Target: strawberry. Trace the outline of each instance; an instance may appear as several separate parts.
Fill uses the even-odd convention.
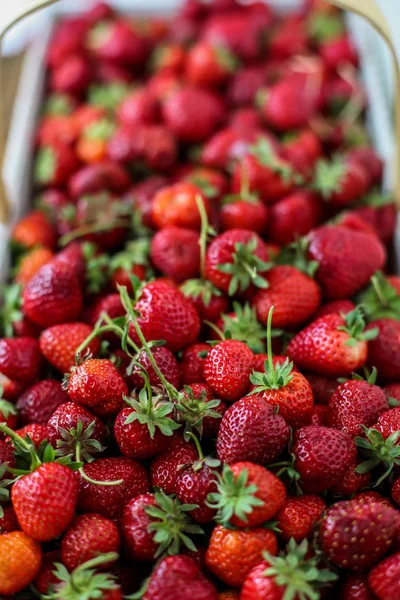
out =
[[[168,382],[178,390],[180,386],[180,376],[178,363],[175,357],[170,350],[164,346],[154,346],[151,351],[155,361],[158,367]],[[142,370],[138,365],[145,369],[149,382],[152,387],[162,387],[162,383],[153,366],[146,351],[142,350],[137,358],[137,364],[133,365],[130,377],[130,381],[136,389],[143,388],[144,382],[142,375],[141,377]]]
[[[164,558],[159,562],[152,573],[142,600],[185,600],[189,597],[193,600],[217,600],[217,592],[214,586],[201,572],[199,567],[193,559],[187,556],[179,555]]]
[[[266,464],[278,458],[287,445],[289,437],[289,429],[283,417],[275,413],[273,409],[261,396],[254,396],[243,398],[230,407],[223,416],[219,429],[216,445],[218,458],[223,462],[230,464],[241,461],[248,461],[260,464]]]
[[[159,113],[159,106],[157,101],[146,88],[137,88],[128,94],[122,101],[118,107],[117,112],[117,116],[118,120],[121,124],[129,126],[139,123],[153,123],[158,121]]]
[[[190,183],[180,182],[162,189],[155,194],[152,203],[152,221],[159,229],[172,226],[199,230],[201,225],[201,217],[197,202],[197,197],[202,198],[206,211],[209,212],[209,205],[208,201],[203,195],[200,188]]]
[[[152,487],[160,487],[166,494],[170,494],[174,493],[176,482],[179,472],[179,468],[183,465],[190,464],[198,458],[198,453],[195,446],[192,442],[186,442],[180,435],[174,435],[168,449],[161,455],[153,459],[150,468],[150,476]]]
[[[319,520],[323,513],[326,507],[325,503],[319,496],[310,494],[297,497],[293,496],[288,498],[279,511],[276,518],[278,522],[278,526],[281,531],[281,535],[287,542],[292,538],[298,543],[312,534],[315,525]]]
[[[342,313],[346,314],[350,312],[355,309],[355,304],[351,300],[343,299],[341,300],[334,300],[326,303],[320,306],[316,312],[314,316],[314,320],[327,315],[334,313]],[[364,304],[363,306],[364,310],[365,310]]]
[[[99,418],[81,405],[71,402],[66,402],[58,407],[48,419],[46,427],[48,440],[51,445],[56,448],[59,455],[64,456],[71,454],[77,457],[77,451],[85,461],[90,462],[93,454],[95,455],[102,451],[107,437],[107,431],[105,426]]]
[[[333,70],[337,69],[344,64],[348,64],[358,67],[358,57],[356,48],[350,38],[346,34],[333,39],[325,41],[319,48],[319,51],[327,67]]]
[[[63,563],[69,571],[72,571],[84,563],[100,554],[115,553],[119,552],[120,538],[117,526],[110,520],[100,515],[93,513],[77,516],[62,537],[61,546],[61,558]],[[101,565],[105,570],[113,563],[108,563]]]
[[[367,575],[355,573],[347,576],[340,587],[340,597],[344,600],[374,600],[373,596],[367,581]]]
[[[236,67],[235,57],[228,50],[221,46],[214,46],[206,41],[200,40],[192,47],[186,57],[185,72],[186,79],[190,85],[208,88],[209,87],[217,87],[227,81],[227,80]]]
[[[359,307],[344,316],[333,313],[320,318],[313,322],[307,327],[299,332],[290,342],[287,349],[288,356],[292,359],[299,368],[303,368],[328,377],[346,376],[362,367],[367,361],[367,342],[377,335],[376,329],[368,329],[364,331],[365,322]]]
[[[56,261],[42,266],[39,270],[30,280],[24,289],[22,294],[24,314],[35,323],[43,327],[48,327],[77,318],[82,310],[82,298],[80,286],[76,275],[67,265]]]
[[[316,163],[322,154],[322,145],[320,140],[316,133],[310,129],[307,128],[297,133],[292,139],[290,135],[285,141],[282,149],[283,155],[293,166],[295,170],[309,183],[312,179]],[[311,205],[306,205],[307,209],[307,213],[308,219],[305,218],[302,224],[304,228],[306,223],[316,219],[321,220],[322,214],[321,215],[322,208],[320,200],[315,192],[300,191],[296,203],[292,200],[287,206],[293,210],[298,209],[300,204],[299,199],[304,198],[309,200]],[[293,223],[295,229],[297,224]],[[293,197],[297,197],[296,192]]]
[[[271,207],[268,231],[270,240],[281,245],[285,245],[294,242],[296,237],[308,234],[313,229],[321,222],[322,213],[319,200],[313,192],[302,190],[297,190],[281,199]]]
[[[23,286],[27,284],[30,280],[39,270],[42,266],[50,262],[54,257],[53,252],[47,248],[37,247],[25,254],[21,259],[18,266],[18,272],[16,276],[15,281]]]
[[[43,246],[49,249],[54,249],[56,243],[55,232],[51,223],[45,214],[40,210],[34,210],[29,213],[15,225],[11,234],[12,241],[19,244],[25,248],[32,248],[36,246]]]
[[[254,567],[248,575],[244,582],[241,593],[241,600],[263,599],[268,600],[280,600],[286,597],[299,598],[311,598],[315,590],[328,586],[337,579],[337,575],[327,569],[319,569],[318,557],[308,558],[308,545],[306,539],[298,546],[292,538],[288,544],[286,552],[277,558],[266,551],[262,554],[265,561]]]
[[[136,461],[125,457],[110,457],[97,459],[83,467],[86,478],[81,476],[79,483],[78,509],[83,513],[92,512],[100,514],[109,519],[116,519],[120,517],[127,502],[136,495],[147,493],[149,489],[149,485],[146,471],[144,467]],[[122,480],[119,485],[98,485],[97,481],[106,482],[114,482]],[[93,482],[86,479],[90,478]]]
[[[8,380],[15,380],[25,387],[33,383],[39,374],[42,361],[37,340],[27,337],[21,337],[19,338],[6,338],[0,339],[0,382],[7,392]]]
[[[266,80],[266,69],[262,66],[252,66],[250,65],[236,70],[232,75],[227,91],[227,96],[231,104],[235,106],[246,106],[254,104],[254,100],[259,89],[262,88]],[[260,119],[259,117],[256,124],[260,124]]]
[[[238,588],[242,586],[251,570],[262,561],[263,551],[267,550],[272,554],[276,554],[278,546],[275,533],[270,529],[259,527],[235,530],[218,525],[213,530],[206,554],[206,565],[212,573],[229,586]]]
[[[148,240],[144,239],[137,239],[139,240],[127,243],[123,251],[119,252],[112,257],[110,263],[112,274],[111,273],[112,285],[116,292],[118,291],[118,285],[126,286],[129,291],[133,290],[131,282],[131,275],[133,275],[142,281],[145,280],[148,274],[149,258],[150,245]]]
[[[258,318],[262,324],[266,325],[270,308],[273,306],[272,326],[278,328],[296,328],[310,319],[317,309],[321,300],[321,293],[318,285],[312,277],[289,265],[278,265],[270,270],[266,277],[269,287],[258,291],[252,300],[252,304],[256,309]]]
[[[373,228],[382,242],[387,246],[392,241],[395,229],[395,218],[396,210],[392,197],[384,194],[371,193],[363,199],[360,206],[353,209],[353,212]]]
[[[186,54],[184,47],[178,42],[168,42],[161,45],[153,51],[152,55],[150,58],[150,63],[152,71],[158,73],[169,73],[178,74],[182,71],[185,64]]]
[[[265,288],[267,284],[264,276],[269,267],[268,258],[268,251],[264,243],[256,233],[240,229],[232,229],[218,236],[212,241],[207,250],[205,265],[205,276],[215,287],[231,295],[258,287]]]
[[[18,400],[16,405],[19,412],[20,420],[22,424],[36,423],[46,425],[50,417],[59,405],[67,401],[68,397],[62,388],[60,383],[52,379],[45,379],[35,384],[26,390]]]
[[[370,321],[377,319],[388,318],[399,319],[400,315],[400,286],[398,277],[386,277],[382,272],[377,271],[371,278],[369,286],[360,294],[359,298],[363,305],[366,315]]]
[[[40,348],[43,355],[51,365],[61,373],[68,373],[75,364],[75,358],[77,350],[80,346],[93,331],[91,327],[84,323],[74,322],[76,323],[67,323],[53,326],[48,328],[43,331],[40,337]],[[92,355],[96,355],[99,349],[99,343],[97,338],[94,338],[87,347]]]
[[[314,179],[314,189],[318,191],[322,196],[324,200],[339,208],[353,204],[364,196],[369,191],[370,183],[368,173],[362,164],[351,157],[351,155],[340,157],[336,157],[330,162],[321,159],[317,164]]]
[[[243,229],[255,232],[260,235],[264,233],[267,224],[269,213],[268,207],[254,194],[250,194],[243,185],[241,192],[238,194],[224,196],[222,200],[222,206],[220,212],[220,224],[223,231],[231,229]]]
[[[349,464],[344,475],[340,481],[332,487],[332,492],[334,495],[347,496],[351,496],[364,488],[368,487],[371,483],[371,476],[370,472],[359,472],[359,466],[362,462],[363,459],[357,458]]]
[[[354,571],[359,571],[369,568],[378,562],[386,552],[395,536],[399,523],[399,517],[396,510],[379,502],[368,500],[353,499],[336,503],[327,512],[321,523],[319,532],[323,551],[326,556],[334,565]]]
[[[169,444],[173,431],[180,426],[170,416],[173,411],[173,405],[165,401],[162,395],[157,396],[152,394],[147,379],[147,386],[140,391],[138,399],[128,398],[124,401],[129,405],[120,411],[116,417],[114,425],[114,436],[122,454],[137,459],[150,458],[165,451]]]
[[[217,492],[210,494],[208,500],[210,505],[218,510],[217,521],[225,525],[229,524],[235,527],[245,528],[258,526],[274,517],[283,505],[286,499],[286,490],[284,485],[277,476],[261,466],[250,462],[240,462],[229,465],[225,465],[221,476],[218,476],[218,485]]]
[[[199,382],[204,382],[204,365],[206,356],[200,356],[201,352],[207,354],[210,349],[209,345],[205,343],[197,343],[189,346],[183,350],[180,365],[181,381],[187,385]]]
[[[58,550],[43,553],[41,565],[39,573],[35,581],[35,586],[39,593],[45,594],[50,588],[50,586],[59,583],[60,580],[54,575],[54,571],[56,567],[56,563],[60,561],[60,553]]]
[[[200,257],[199,236],[195,231],[186,228],[173,226],[171,227],[166,227],[157,232],[151,242],[151,259],[153,264],[162,274],[178,283],[197,277],[199,273]]]
[[[164,339],[169,349],[173,352],[177,352],[197,339],[200,329],[200,319],[192,304],[172,282],[160,279],[146,284],[134,308],[140,315],[137,320],[139,326],[147,341]],[[137,335],[131,324],[130,333],[133,340],[137,340]]]
[[[33,582],[40,570],[42,555],[40,544],[24,533],[16,531],[0,535],[0,547],[1,551],[0,566],[0,592],[4,598],[22,590]]]
[[[10,429],[15,429],[17,425],[18,421],[18,411],[15,405],[0,397],[0,422],[4,422]],[[0,432],[0,440],[4,439],[5,435],[4,437]],[[0,390],[1,392],[1,385]]]
[[[245,132],[236,130],[232,128],[225,128],[214,134],[203,146],[200,157],[202,164],[210,168],[218,168],[222,169],[227,168],[231,160],[242,158],[246,153],[250,145],[255,142],[260,132],[259,129],[253,129]],[[240,182],[239,180],[236,192],[240,191]],[[237,177],[241,179],[242,172]]]
[[[34,166],[34,180],[36,184],[41,187],[48,186],[61,186],[65,184],[70,176],[75,172],[78,166],[78,161],[74,152],[70,147],[65,144],[59,142],[55,143],[53,142],[51,146],[43,146],[39,149]]]
[[[153,560],[165,554],[178,554],[182,545],[195,552],[195,547],[188,534],[199,534],[203,533],[201,528],[193,523],[188,516],[188,512],[195,505],[183,504],[159,491],[154,494],[146,494],[135,498],[126,505],[122,519],[122,526],[125,543],[132,558],[136,560]]]
[[[312,260],[316,260],[320,264],[316,274],[316,279],[320,284],[326,297],[333,300],[350,297],[354,295],[364,287],[375,272],[383,267],[385,260],[385,251],[382,245],[374,236],[361,232],[351,231],[344,227],[323,226],[315,230],[310,235],[311,240],[309,248],[309,254]],[[368,262],[364,261],[367,254],[369,258]]]
[[[328,489],[338,482],[345,473],[349,463],[355,458],[356,447],[352,439],[346,433],[323,426],[306,426],[297,431],[293,448],[293,453],[295,458],[294,466],[300,476],[300,482],[307,492],[317,493]]]
[[[49,83],[51,89],[56,92],[69,94],[72,96],[81,96],[89,85],[92,78],[92,73],[88,61],[84,56],[78,55],[72,55],[67,58],[56,68],[52,71]]]
[[[47,430],[45,426],[41,424],[31,423],[16,430],[14,432],[24,439],[28,436],[37,450],[41,443],[45,440],[47,440]],[[6,439],[9,441],[9,438]]]
[[[75,172],[69,180],[68,185],[69,192],[72,197],[77,199],[85,195],[108,191],[115,193],[121,193],[127,191],[131,183],[130,177],[122,166],[110,160],[105,160],[94,164],[85,166]]]
[[[373,321],[370,325],[370,329],[378,328],[378,334],[375,339],[371,339],[368,343],[368,362],[371,366],[375,366],[381,379],[386,382],[393,382],[399,380],[399,353],[398,353],[400,338],[400,321],[389,318],[383,318]]]
[[[8,533],[19,529],[19,525],[14,511],[11,504],[7,505],[2,505],[2,510],[3,514],[0,518],[0,534]]]
[[[257,353],[265,351],[265,344],[266,332],[264,328],[258,320],[256,314],[255,309],[251,307],[249,303],[242,305],[235,300],[232,304],[233,311],[226,314],[222,313],[215,325],[215,334],[218,330],[226,332],[230,339],[244,341],[253,352]],[[210,333],[214,334],[213,328],[210,327]],[[260,357],[260,354],[255,355]]]
[[[95,413],[102,415],[116,414],[122,406],[123,396],[128,395],[128,388],[112,362],[107,359],[89,359],[84,362],[73,371],[68,381],[68,394],[71,400],[76,403],[93,409]]]
[[[227,405],[221,400],[216,399],[213,391],[211,387],[204,383],[192,383],[194,384],[184,386],[184,390],[177,399],[178,421],[185,423],[185,435],[193,429],[202,437],[207,438],[213,438],[217,436],[221,417],[227,409]]]
[[[329,401],[327,416],[327,424],[331,427],[342,430],[353,437],[362,433],[362,426],[369,427],[373,425],[381,414],[388,410],[389,406],[383,390],[374,384],[376,372],[373,377],[366,381],[356,379],[340,384]]]
[[[379,600],[383,600],[387,597],[395,596],[400,591],[399,578],[399,565],[400,553],[395,553],[377,564],[371,571],[368,577],[368,584],[373,593]]]
[[[211,135],[223,118],[224,112],[224,107],[222,101],[215,95],[208,91],[187,86],[177,90],[167,97],[162,106],[162,112],[164,120],[167,126],[180,141],[187,143],[195,143],[203,141]]]
[[[223,400],[227,400],[231,402],[237,400],[247,392],[250,384],[250,375],[252,370],[254,355],[244,342],[228,339],[219,343],[211,349],[207,355],[204,367],[204,375],[207,383]]]
[[[148,55],[148,43],[144,36],[139,34],[128,20],[118,19],[111,21],[101,21],[90,30],[86,40],[87,46],[97,59],[104,60],[108,60],[118,64],[133,67],[143,64]]]

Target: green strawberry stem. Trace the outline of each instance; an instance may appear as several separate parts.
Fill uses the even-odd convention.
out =
[[[33,445],[31,445],[19,435],[4,423],[0,423],[0,431],[10,437],[14,444],[16,450],[20,449],[24,451],[24,453],[28,454],[29,456],[31,466],[31,470],[34,470],[40,466],[41,466],[42,462],[39,457],[35,450]]]
[[[81,477],[90,483],[107,487],[119,485],[123,484],[123,479],[116,480],[110,481],[101,481],[95,480],[91,478],[85,473],[83,468],[81,467],[79,470]],[[79,442],[75,445],[75,454],[76,462],[81,463],[81,446]]]
[[[380,465],[385,469],[383,474],[379,477],[375,484],[375,487],[379,486],[392,472],[395,466],[400,466],[400,448],[399,444],[400,436],[400,431],[395,431],[385,439],[379,431],[375,429],[369,429],[364,426],[361,426],[366,437],[356,437],[355,440],[357,447],[363,450],[366,456],[366,460],[357,466],[355,470],[358,473],[365,473],[371,471]]]
[[[197,437],[191,431],[187,431],[186,433],[186,437],[192,439],[196,447],[198,453],[199,459],[201,462],[204,458],[204,455],[199,441]]]
[[[88,336],[81,344],[76,351],[76,361],[79,362],[83,352],[91,342],[94,339],[104,333],[108,332],[112,332],[122,338],[124,335],[124,330],[119,326],[111,319],[107,313],[103,312],[100,317],[93,330]],[[127,342],[137,354],[140,352],[140,349],[134,342],[128,335]],[[107,323],[107,325],[102,325],[103,321]]]
[[[117,287],[121,297],[121,301],[140,341],[147,354],[155,372],[164,386],[165,389],[170,399],[177,398],[179,397],[179,393],[173,385],[168,382],[159,368],[148,343],[144,336],[137,320],[137,317],[133,309],[131,297],[130,299],[126,286],[122,286],[118,285]]]
[[[208,218],[203,199],[201,195],[196,195],[196,203],[200,214],[201,220],[201,229],[199,238],[200,254],[200,274],[202,279],[206,278],[205,277],[205,260],[207,245],[207,238],[208,234],[209,226]]]
[[[203,323],[212,329],[222,341],[226,339],[226,337],[223,331],[219,328],[218,328],[216,324],[211,322],[207,320],[204,320]]]
[[[277,381],[275,368],[274,367],[272,357],[272,338],[271,334],[272,326],[272,320],[274,307],[272,305],[268,313],[267,325],[267,353],[268,369],[271,374],[272,382],[276,385]]]
[[[84,236],[92,234],[97,233],[108,231],[115,228],[126,228],[130,227],[130,223],[126,220],[122,219],[112,219],[106,223],[98,223],[91,225],[84,225],[73,230],[63,235],[59,240],[59,246],[64,247],[73,241]]]

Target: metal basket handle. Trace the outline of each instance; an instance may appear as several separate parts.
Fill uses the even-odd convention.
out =
[[[5,84],[4,77],[4,59],[1,53],[1,48],[4,37],[11,28],[26,17],[42,9],[58,2],[58,0],[29,0],[29,2],[25,1],[22,6],[17,7],[13,15],[0,26],[0,164],[2,164],[3,160],[6,143],[6,131],[4,97],[4,88]],[[9,207],[2,175],[0,177],[0,223],[6,223],[9,216]]]

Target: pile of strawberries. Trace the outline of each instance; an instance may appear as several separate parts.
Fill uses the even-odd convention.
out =
[[[123,17],[102,3],[57,24],[47,52],[47,88],[35,142],[33,209],[15,225],[12,234],[12,279],[2,292],[0,353],[0,598],[42,598],[46,600],[276,600],[399,600],[400,589],[400,277],[387,274],[396,213],[392,199],[380,191],[383,166],[363,126],[366,98],[358,75],[358,56],[345,30],[341,14],[319,0],[309,2],[298,12],[282,18],[263,2],[186,0],[173,20]]]

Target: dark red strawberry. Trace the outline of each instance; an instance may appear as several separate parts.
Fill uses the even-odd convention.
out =
[[[79,164],[76,156],[73,150],[65,144],[58,142],[48,146],[42,146],[37,154],[34,167],[34,179],[37,186],[63,186],[71,175],[75,172]]]
[[[22,294],[24,314],[35,323],[43,327],[48,327],[76,319],[82,310],[82,296],[79,282],[74,272],[67,265],[60,262],[54,261],[43,266],[30,280],[24,289]]]
[[[154,346],[152,349],[152,354],[156,362],[158,367],[168,382],[172,384],[176,389],[180,389],[180,375],[178,363],[175,357],[170,350],[164,346]],[[145,370],[151,386],[156,387],[162,387],[162,383],[155,371],[148,354],[145,350],[142,350],[136,360],[138,364],[142,366]],[[140,367],[134,363],[130,377],[130,381],[135,388],[139,389],[143,387],[144,383]]]
[[[218,396],[231,402],[237,400],[248,391],[250,384],[250,375],[252,371],[254,355],[245,343],[237,340],[224,340],[212,348],[207,355],[204,370],[205,379]]]
[[[341,480],[330,489],[334,495],[345,496],[349,497],[355,494],[364,488],[370,486],[371,482],[371,472],[358,472],[358,466],[362,463],[362,459],[358,458],[351,462]]]
[[[159,106],[157,101],[146,88],[137,88],[125,97],[117,109],[117,116],[118,120],[121,124],[129,126],[139,123],[153,123],[159,120]]]
[[[145,37],[141,35],[136,31],[132,23],[124,19],[118,19],[110,21],[101,21],[90,30],[86,41],[89,49],[99,60],[108,60],[123,65],[132,67],[141,65],[146,60],[149,50],[148,43]]]
[[[121,521],[124,544],[131,559],[143,561],[149,561],[153,562],[158,549],[158,545],[154,540],[154,532],[149,532],[149,527],[152,522],[152,519],[146,510],[149,507],[154,507],[156,503],[154,494],[146,493],[137,496],[133,498],[126,504]]]
[[[400,334],[400,322],[394,319],[387,318],[383,318],[372,322],[369,327],[378,329],[378,334],[376,338],[368,342],[368,362],[370,366],[375,366],[381,379],[386,382],[398,381],[400,369],[399,360]]]
[[[241,461],[250,461],[259,464],[267,464],[279,457],[287,445],[289,438],[289,428],[282,416],[276,414],[271,406],[259,396],[244,397],[228,408],[221,421],[216,444],[218,458],[223,462],[230,464]]]
[[[72,55],[65,59],[62,64],[61,64],[51,72],[49,83],[51,89],[57,92],[69,94],[73,96],[81,96],[88,86],[92,78],[92,74],[88,60],[84,56],[77,54],[79,55]]]
[[[368,584],[373,593],[379,600],[383,600],[387,597],[395,596],[400,590],[399,578],[400,564],[400,553],[396,553],[386,558],[372,569],[368,577]]]
[[[182,466],[179,470],[175,485],[175,492],[180,501],[185,504],[192,504],[198,506],[189,512],[191,516],[197,523],[207,523],[212,521],[216,514],[215,510],[208,505],[208,495],[217,491],[217,482],[215,468],[219,466],[219,461],[208,457],[204,458],[200,452],[198,459],[188,464]]]
[[[331,397],[338,387],[338,383],[336,379],[330,379],[326,377],[314,374],[307,373],[306,377],[312,388],[315,401],[318,404],[327,405]]]
[[[93,480],[93,484],[81,475],[79,483],[78,509],[83,513],[91,512],[98,513],[110,519],[115,519],[121,517],[125,506],[130,499],[141,494],[148,493],[149,485],[146,471],[144,467],[136,461],[125,457],[100,458],[83,467],[84,474]],[[100,485],[95,482],[115,482],[121,479],[122,483],[114,485]]]
[[[209,87],[217,87],[225,82],[236,67],[236,61],[234,55],[224,48],[220,46],[214,46],[206,41],[200,40],[191,48],[186,57],[185,72],[185,76],[190,85],[208,88]]]
[[[323,226],[311,233],[310,238],[309,254],[312,260],[316,260],[320,264],[315,276],[322,287],[325,296],[330,299],[338,299],[352,297],[365,286],[376,270],[380,270],[385,263],[386,256],[384,248],[377,238],[367,233],[351,231],[344,227]],[[368,262],[364,261],[367,254],[369,258]]]
[[[314,193],[302,190],[298,190],[280,200],[271,207],[270,218],[268,230],[269,238],[272,241],[281,245],[285,245],[295,241],[296,237],[307,234],[319,224],[322,216],[320,202]]]
[[[26,390],[22,396],[18,399],[17,403],[21,424],[25,425],[31,423],[46,425],[50,417],[57,407],[67,401],[68,397],[58,381],[51,379],[45,379],[35,384]]]
[[[198,453],[195,446],[192,442],[186,442],[181,436],[176,434],[172,438],[168,449],[162,454],[154,459],[151,464],[150,471],[150,476],[152,487],[160,487],[165,493],[170,494],[174,493],[176,481],[179,471],[181,465],[189,464],[198,458]]]
[[[264,66],[252,65],[238,69],[232,76],[227,91],[227,97],[234,106],[251,106],[254,102],[258,90],[262,88],[266,81],[266,70]],[[259,127],[261,120],[259,116],[256,123]]]
[[[20,529],[15,513],[11,504],[2,505],[2,510],[3,514],[0,518],[0,534],[6,533]]]
[[[110,160],[105,160],[98,163],[85,166],[78,170],[70,179],[68,183],[69,192],[72,197],[77,199],[85,195],[107,191],[115,193],[122,193],[126,191],[131,184],[131,180],[128,174],[122,166]]]
[[[204,368],[206,355],[210,349],[209,345],[205,343],[197,343],[185,348],[182,354],[180,365],[181,380],[183,384],[191,384],[205,381],[204,374]],[[204,357],[199,355],[206,353]]]
[[[341,598],[344,600],[374,600],[373,596],[367,581],[367,575],[363,574],[349,574],[344,580],[339,589],[340,589]]]
[[[32,338],[24,337],[18,338],[6,338],[0,339],[0,381],[6,392],[9,380],[19,382],[25,387],[35,381],[38,377],[42,361],[38,341]]]
[[[221,418],[228,406],[221,400],[215,399],[215,395],[211,387],[204,383],[191,383],[193,384],[184,386],[184,390],[177,400],[177,409],[178,413],[177,418],[179,422],[185,423],[186,432],[194,430],[200,437],[209,438],[213,438],[217,436]]]
[[[351,437],[340,431],[320,426],[306,426],[297,431],[293,448],[295,459],[294,466],[300,476],[300,482],[307,492],[317,493],[328,489],[338,482],[345,473],[349,463],[356,457],[356,446]]]
[[[113,134],[107,144],[107,156],[116,163],[131,163],[134,161],[143,161],[148,168],[160,171],[167,171],[175,165],[177,157],[177,144],[175,138],[169,129],[162,125],[137,124],[135,125],[121,125]]]
[[[355,304],[351,300],[343,299],[341,300],[334,300],[326,303],[320,306],[316,312],[314,316],[314,320],[327,315],[334,313],[341,313],[346,314],[350,312],[355,309]]]
[[[329,509],[320,526],[320,537],[323,551],[326,556],[334,565],[354,571],[361,571],[372,566],[385,554],[392,542],[399,526],[399,518],[398,513],[395,509],[388,507],[377,501],[354,499],[349,501],[338,502]],[[379,538],[379,544],[375,543]]]
[[[348,64],[358,67],[358,56],[356,48],[353,42],[347,34],[345,34],[336,38],[326,41],[319,46],[319,51],[326,65],[331,69],[338,69],[341,65]]]
[[[326,507],[325,503],[318,495],[305,495],[297,497],[293,496],[288,498],[278,513],[276,518],[278,522],[278,526],[284,539],[288,541],[292,538],[297,542],[301,542],[304,539],[309,537],[313,532],[314,527],[319,520]]]
[[[199,237],[197,233],[193,230],[181,227],[165,227],[156,233],[151,243],[151,259],[153,264],[162,274],[178,283],[197,277],[199,273],[200,263],[200,254]]]

